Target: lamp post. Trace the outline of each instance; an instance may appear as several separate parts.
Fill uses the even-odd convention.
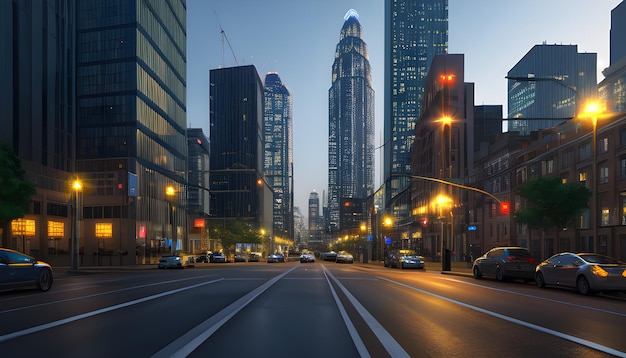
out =
[[[439,212],[439,217],[441,225],[441,255],[442,271],[450,271],[450,259],[446,249],[446,243],[444,235],[444,221],[445,217],[444,212],[444,207],[448,207],[451,203],[452,199],[440,193],[435,199],[436,204]]]
[[[171,230],[172,240],[172,244],[170,248],[170,252],[173,253],[175,250],[175,246],[177,242],[176,239],[176,216],[174,211],[174,207],[172,203],[172,199],[175,195],[175,191],[173,186],[170,185],[166,187],[166,195],[168,199],[168,227],[171,223],[172,228]]]
[[[598,230],[597,185],[597,179],[598,175],[597,170],[597,126],[598,116],[606,110],[600,103],[595,101],[587,103],[583,112],[583,116],[591,118],[592,124],[592,189],[592,201],[590,208],[592,220],[591,220],[593,236],[593,252],[598,252]]]
[[[80,233],[82,205],[82,184],[79,180],[75,180],[72,185],[74,196],[74,221],[75,219],[74,228],[74,236],[72,254],[72,269],[76,271],[79,267],[79,259],[80,237]]]

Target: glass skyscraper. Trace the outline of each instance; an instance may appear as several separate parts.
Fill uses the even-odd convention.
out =
[[[186,6],[184,0],[170,1],[123,1],[78,0],[76,9],[77,137],[77,163],[76,171],[83,181],[84,252],[95,257],[129,253],[128,257],[120,257],[120,263],[135,262],[136,252],[141,263],[144,253],[149,261],[164,252],[187,249],[186,214],[187,141],[186,136]]]
[[[406,177],[391,177],[391,175],[402,174],[407,175],[411,173],[411,149],[415,136],[415,125],[421,114],[422,110],[425,79],[435,55],[448,53],[448,0],[385,0],[385,74],[384,141],[383,145],[384,159],[384,176],[387,188],[386,199],[393,198],[407,187],[410,180]]]
[[[293,239],[293,144],[292,121],[292,98],[287,88],[282,82],[277,73],[269,73],[265,76],[264,99],[264,171],[266,179],[273,190],[273,222],[275,235],[287,235],[288,239]]]
[[[507,73],[508,83],[508,131],[518,131],[522,134],[528,134],[532,131],[552,127],[575,116],[587,100],[597,98],[597,53],[577,53],[577,45],[553,45],[544,44],[535,46]]]
[[[346,15],[340,34],[340,42],[336,45],[335,57],[332,69],[332,84],[329,90],[328,186],[329,230],[339,230],[340,208],[341,198],[365,198],[373,193],[374,185],[374,93],[371,82],[371,72],[366,44],[363,40],[361,27],[356,11],[351,9]]]

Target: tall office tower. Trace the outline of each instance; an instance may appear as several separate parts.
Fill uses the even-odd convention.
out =
[[[250,221],[255,227],[262,228],[270,235],[273,227],[271,210],[271,194],[269,198],[269,210],[266,211],[266,202],[265,183],[263,175],[263,129],[263,85],[255,67],[251,65],[214,69],[210,71],[209,95],[210,99],[210,164],[211,216],[218,218],[237,218]],[[223,219],[217,219],[221,223]]]
[[[311,192],[309,197],[308,206],[308,228],[309,232],[313,232],[318,230],[319,225],[320,205],[319,196],[317,192]]]
[[[264,97],[264,172],[266,179],[273,190],[273,222],[275,234],[286,235],[289,239],[293,239],[293,145],[292,122],[292,98],[287,88],[282,82],[277,73],[268,73],[265,78]]]
[[[497,135],[502,133],[503,116],[503,110],[502,105],[481,105],[479,106],[474,106],[473,145],[473,151],[478,151],[480,148],[482,143],[486,143],[488,144],[495,139]]]
[[[75,73],[74,69],[75,47],[75,3],[68,1],[0,1],[0,42],[4,45],[0,54],[0,107],[2,111],[0,141],[12,147],[19,157],[27,179],[36,185],[36,193],[31,199],[30,211],[23,218],[33,230],[28,235],[12,232],[10,225],[3,230],[0,246],[16,249],[58,265],[68,265],[68,261],[60,262],[53,258],[69,256],[59,254],[68,252],[72,230],[68,204],[71,193],[69,181],[74,171],[75,147]]]
[[[623,1],[611,11],[610,48],[610,66],[602,71],[604,78],[598,86],[599,95],[606,105],[608,111],[613,112],[626,112],[626,44],[623,39],[626,38],[626,1]]]
[[[358,14],[352,8],[346,15],[340,34],[340,42],[336,45],[335,57],[332,69],[332,84],[329,90],[329,118],[328,177],[330,224],[330,231],[341,229],[339,223],[341,198],[365,198],[373,193],[374,185],[374,93],[371,82],[371,72],[366,45],[362,37],[362,28],[358,20]]]
[[[203,250],[210,250],[209,239],[205,229],[207,226],[206,220],[209,215],[209,182],[210,156],[209,141],[201,128],[188,128],[187,133],[188,155],[188,168],[187,207],[188,214],[193,223],[189,228],[190,248],[189,252],[193,253]]]
[[[626,1],[623,1],[615,7],[611,12],[610,46],[610,66],[615,64],[626,56],[626,43],[623,38],[626,38]]]
[[[84,209],[85,253],[133,253],[119,259],[135,262],[136,247],[141,246],[140,252],[149,256],[156,255],[156,250],[188,250],[186,221],[187,150],[186,127],[186,4],[184,0],[161,2],[118,2],[113,7],[109,2],[96,0],[78,0],[77,5],[77,70],[77,170],[84,181]]]
[[[384,176],[387,200],[393,198],[405,189],[410,182],[408,177],[392,177],[392,175],[406,175],[411,173],[411,147],[415,138],[414,127],[422,112],[424,85],[434,55],[448,53],[448,0],[385,0],[385,63],[384,142],[383,146],[384,160]]]
[[[577,45],[553,45],[543,44],[534,46],[507,74],[508,82],[508,111],[509,131],[518,131],[522,134],[527,134],[532,131],[552,127],[575,116],[580,110],[586,101],[597,97],[597,53],[577,53]]]

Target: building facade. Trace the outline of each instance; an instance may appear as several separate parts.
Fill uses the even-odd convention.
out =
[[[265,177],[274,192],[273,207],[273,218],[274,232],[289,239],[293,240],[294,231],[293,200],[294,193],[293,186],[293,150],[292,99],[291,95],[277,73],[269,73],[265,76],[264,99],[264,171]]]
[[[211,196],[210,205],[211,225],[222,225],[226,219],[246,221],[254,227],[263,230],[269,238],[273,237],[273,213],[272,206],[273,196],[271,188],[263,175],[264,124],[263,111],[263,85],[256,69],[253,65],[232,67],[210,70],[209,94],[210,98],[210,182]]]
[[[71,1],[54,2],[50,1],[22,2],[18,1],[2,1],[0,5],[0,40],[4,47],[0,54],[0,107],[3,113],[0,120],[3,129],[0,133],[0,141],[9,145],[16,152],[26,173],[26,179],[35,184],[37,193],[31,198],[31,208],[24,218],[32,229],[24,235],[12,232],[10,226],[3,228],[2,246],[16,249],[53,263],[68,264],[72,237],[72,209],[68,204],[72,195],[71,180],[74,172],[76,135],[75,129],[76,113],[74,58],[76,54],[75,39],[76,3]]]
[[[374,185],[374,92],[371,81],[371,72],[366,44],[363,39],[362,30],[356,11],[350,10],[346,15],[340,34],[340,42],[336,45],[335,57],[332,69],[332,84],[329,90],[328,188],[329,224],[329,231],[340,231],[340,206],[341,198],[365,198],[373,193]]]
[[[11,69],[12,74],[3,71],[3,91],[2,100],[8,102],[10,137],[1,139],[11,144],[21,158],[28,177],[37,186],[37,194],[33,197],[31,213],[23,219],[34,221],[34,233],[11,246],[58,265],[66,265],[77,256],[77,265],[129,264],[155,262],[162,253],[186,248],[185,192],[186,180],[186,6],[183,0],[159,4],[143,2],[119,2],[115,6],[99,1],[79,1],[3,2],[2,34],[13,47],[2,55],[3,69]],[[170,197],[165,193],[168,187],[172,188]]]
[[[626,45],[623,40],[626,36],[626,2],[622,2],[611,11],[610,50],[610,66],[602,71],[604,78],[598,86],[599,96],[607,106],[607,110],[613,112],[626,112]]]
[[[77,100],[77,153],[76,172],[83,185],[83,205],[82,209],[84,249],[85,259],[92,258],[95,264],[104,264],[112,256],[120,255],[119,263],[154,261],[164,252],[188,249],[186,222],[187,150],[186,127],[186,6],[183,0],[164,3],[120,2],[117,7],[97,0],[79,0],[77,4],[76,64],[77,82],[76,88]]]
[[[384,157],[384,176],[387,198],[387,202],[405,190],[411,181],[406,175],[411,174],[411,148],[415,139],[415,125],[421,115],[425,81],[435,55],[448,53],[448,0],[385,0],[385,28],[384,141],[383,147]]]
[[[206,229],[209,216],[210,198],[209,186],[210,154],[210,145],[208,139],[201,129],[197,128],[187,128],[188,157],[188,169],[187,204],[189,239],[190,246],[189,252],[194,253],[213,249],[213,245],[211,245],[209,233]]]
[[[411,211],[412,222],[402,222],[396,228],[396,238],[419,238],[419,245],[423,255],[437,261],[442,259],[442,253],[448,250],[456,255],[453,260],[460,258],[466,247],[466,237],[460,228],[466,225],[467,220],[465,203],[467,191],[443,182],[464,183],[468,174],[468,165],[472,159],[467,155],[469,128],[473,127],[473,84],[464,82],[464,54],[447,54],[435,56],[426,79],[422,114],[416,126],[412,156]]]
[[[597,99],[597,53],[578,53],[577,45],[549,45],[544,43],[533,47],[507,74],[508,82],[508,108],[509,130],[527,134],[535,130],[552,127],[562,122],[572,118],[581,111],[586,101]]]

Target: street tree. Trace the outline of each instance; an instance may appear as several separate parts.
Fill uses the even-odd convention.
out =
[[[245,243],[258,244],[262,243],[262,236],[260,232],[256,230],[248,223],[242,219],[234,219],[230,220],[226,220],[223,227],[216,228],[217,233],[217,237],[220,241],[225,254],[229,254],[235,252],[235,245],[238,243]]]
[[[8,247],[11,221],[24,216],[28,212],[32,195],[36,192],[35,186],[25,179],[25,172],[21,165],[21,160],[10,146],[4,143],[0,143],[0,224],[3,229],[2,242],[2,247]]]
[[[523,183],[518,189],[516,193],[527,201],[527,206],[515,212],[515,218],[516,222],[528,225],[529,229],[540,229],[546,231],[552,228],[556,228],[556,236],[558,241],[560,231],[578,218],[585,210],[589,208],[589,199],[591,196],[591,191],[585,186],[579,182],[573,182],[563,183],[561,179],[557,177],[538,177]]]

